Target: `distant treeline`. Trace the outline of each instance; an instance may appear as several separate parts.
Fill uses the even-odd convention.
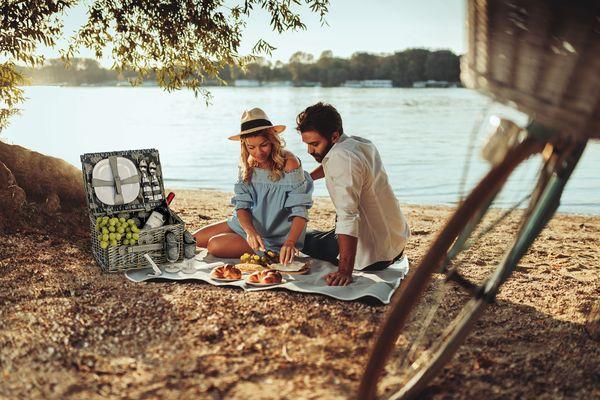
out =
[[[316,60],[312,54],[301,52],[294,53],[288,63],[277,62],[272,63],[259,58],[246,66],[246,71],[242,71],[239,67],[226,67],[221,72],[221,77],[230,84],[237,79],[257,80],[263,82],[290,81],[294,84],[301,84],[307,82],[317,82],[326,87],[339,86],[349,80],[392,80],[393,86],[402,87],[412,86],[413,82],[431,80],[459,82],[460,69],[459,56],[448,50],[431,51],[426,49],[409,49],[387,55],[380,55],[361,52],[353,54],[350,58],[335,57],[331,51],[325,51]],[[109,85],[135,78],[135,73],[126,71],[119,74],[113,70],[104,68],[94,59],[74,59],[71,67],[67,69],[60,59],[51,59],[42,67],[34,69],[22,68],[32,85],[52,84],[73,85]],[[148,80],[154,80],[151,75]]]

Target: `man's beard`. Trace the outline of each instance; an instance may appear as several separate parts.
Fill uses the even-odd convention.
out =
[[[322,163],[323,159],[328,153],[330,151],[334,144],[330,141],[329,141],[326,148],[323,153],[310,153],[315,159],[318,163]]]

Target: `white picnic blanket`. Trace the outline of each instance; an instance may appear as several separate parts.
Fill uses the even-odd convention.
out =
[[[229,282],[215,280],[210,277],[210,273],[213,268],[224,263],[230,263],[234,264],[240,260],[217,259],[209,255],[204,251],[199,254],[193,259],[174,265],[183,268],[186,262],[191,263],[196,271],[192,273],[177,272],[173,273],[165,272],[166,265],[160,265],[162,275],[158,276],[151,275],[153,271],[150,267],[143,269],[127,271],[125,276],[133,282],[141,282],[154,279],[181,280],[200,280],[216,286],[233,286],[240,287],[246,291],[255,291],[281,289],[285,289],[298,292],[323,294],[340,300],[349,301],[365,297],[373,297],[385,304],[389,303],[394,292],[408,272],[409,264],[407,257],[405,256],[392,265],[382,271],[372,272],[355,271],[353,275],[354,281],[349,286],[327,286],[323,276],[338,269],[332,263],[305,257],[296,257],[300,261],[310,260],[310,273],[303,275],[295,275],[282,273],[285,282],[277,285],[263,287],[249,286],[244,280]]]

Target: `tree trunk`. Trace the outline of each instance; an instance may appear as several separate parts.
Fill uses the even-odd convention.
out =
[[[10,145],[0,141],[0,229],[7,230],[26,228],[45,231],[51,229],[54,234],[58,228],[59,233],[73,232],[74,225],[78,225],[77,232],[81,233],[81,223],[86,226],[84,217],[85,211],[85,198],[82,180],[82,172],[65,161],[54,157],[44,155],[17,145]]]

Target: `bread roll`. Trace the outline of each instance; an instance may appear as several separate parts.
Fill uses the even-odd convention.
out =
[[[276,276],[271,274],[264,277],[262,280],[263,283],[268,284],[280,283],[281,282],[281,278],[279,278]]]
[[[273,270],[265,270],[263,271],[259,271],[255,272],[248,277],[248,283],[272,284],[282,283],[282,278],[281,274],[277,271]]]
[[[220,279],[241,279],[243,273],[239,269],[234,266],[228,263],[227,265],[216,267],[212,272],[213,277]]]
[[[256,272],[252,274],[248,277],[248,282],[253,283],[260,283],[260,278],[258,274],[261,272]]]

